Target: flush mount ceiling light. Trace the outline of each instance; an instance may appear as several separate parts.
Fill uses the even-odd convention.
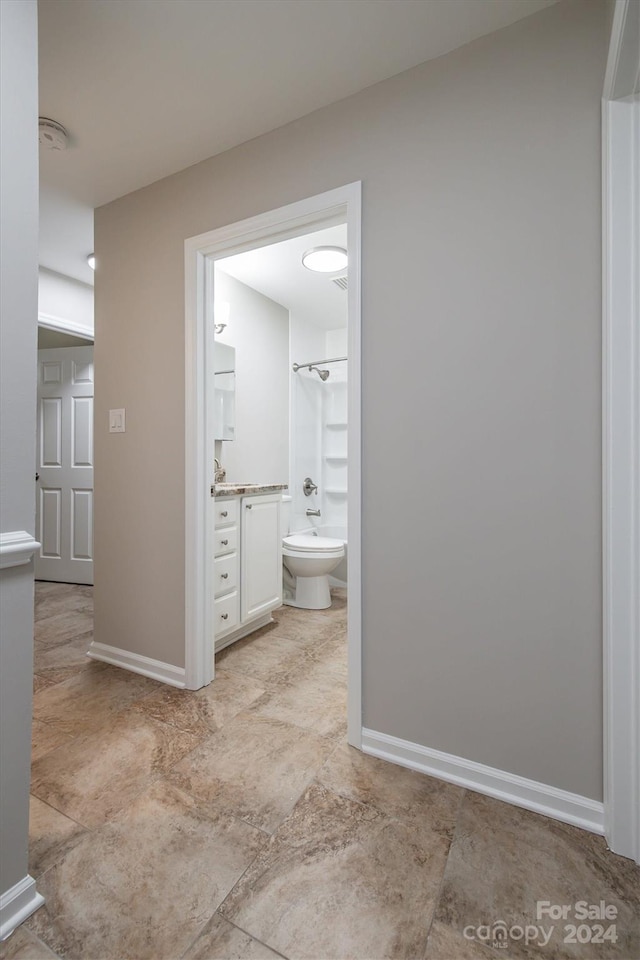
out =
[[[302,263],[306,268],[315,272],[326,273],[333,273],[345,269],[348,262],[347,252],[344,248],[335,246],[320,246],[311,249],[305,253],[302,258]]]
[[[87,262],[89,266],[92,270],[95,270],[96,262],[95,254],[93,253],[92,253],[87,256]]]
[[[39,144],[46,149],[56,151],[63,151],[67,149],[69,140],[69,136],[65,128],[59,122],[43,117],[39,117],[38,123],[39,129]]]

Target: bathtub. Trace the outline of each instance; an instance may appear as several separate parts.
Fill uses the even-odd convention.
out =
[[[347,587],[347,531],[345,527],[332,526],[326,525],[319,525],[303,529],[297,532],[311,535],[314,533],[322,537],[326,537],[341,540],[344,544],[345,552],[344,557],[330,576],[329,580],[331,585],[342,587]]]

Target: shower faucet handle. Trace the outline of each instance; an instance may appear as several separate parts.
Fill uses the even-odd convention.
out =
[[[310,477],[306,477],[303,482],[303,487],[304,495],[308,497],[314,492],[317,492],[318,488],[317,486]]]

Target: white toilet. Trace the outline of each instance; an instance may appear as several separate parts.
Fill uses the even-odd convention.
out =
[[[345,550],[343,541],[336,539],[317,536],[309,533],[299,533],[282,536],[284,604],[306,609],[325,609],[331,606],[331,600],[328,576],[338,565],[344,556]],[[290,498],[283,498],[283,528],[288,531]]]

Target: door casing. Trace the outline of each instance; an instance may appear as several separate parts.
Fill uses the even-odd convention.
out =
[[[602,327],[603,471],[603,523],[604,831],[611,850],[640,862],[640,173],[640,3],[616,0],[602,102],[603,210],[603,323]]]
[[[206,372],[214,369],[215,339],[213,333],[214,260],[300,235],[338,222],[347,222],[349,267],[348,308],[348,346],[349,364],[348,397],[349,447],[348,474],[348,742],[359,749],[362,741],[361,667],[362,652],[361,527],[361,185],[358,181],[185,240],[185,678],[188,689],[197,689],[211,682],[214,675],[214,644],[212,611],[213,515],[210,488],[213,481],[214,433],[213,378]]]

